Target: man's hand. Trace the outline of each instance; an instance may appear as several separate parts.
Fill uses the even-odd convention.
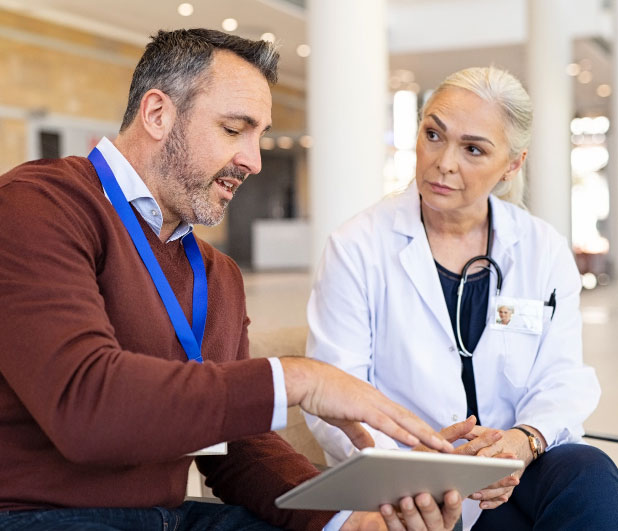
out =
[[[399,512],[391,505],[382,505],[381,513],[354,512],[341,528],[341,531],[438,531],[452,530],[461,515],[461,499],[458,492],[450,491],[445,494],[442,509],[428,493],[421,493],[414,497],[406,497],[400,500]]]
[[[390,400],[369,384],[331,365],[314,360],[303,358],[284,357],[280,359],[283,369],[289,406],[298,405],[307,412],[317,416],[343,430],[358,449],[374,445],[373,439],[359,423],[363,422],[408,446],[415,446],[421,442],[428,447],[439,451],[452,452],[453,446],[423,421],[402,406]]]

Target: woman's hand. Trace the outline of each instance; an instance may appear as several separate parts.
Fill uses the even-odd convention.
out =
[[[479,505],[481,509],[494,509],[507,502],[512,494],[515,487],[519,484],[519,480],[525,469],[521,469],[481,490],[470,495],[469,498],[480,502]],[[500,457],[498,455],[494,457]]]
[[[532,459],[532,453],[526,436],[519,430],[499,430],[475,425],[476,420],[473,415],[464,421],[454,424],[445,428],[440,431],[441,435],[448,441],[452,443],[459,439],[465,439],[469,441],[457,447],[455,453],[463,455],[473,455],[502,458],[521,459],[528,465]],[[519,481],[526,467],[504,478],[471,495],[470,499],[479,500],[481,509],[493,509],[508,501]],[[427,451],[433,451],[419,444],[414,450]]]
[[[458,440],[464,439],[470,441],[456,448],[454,453],[465,455],[475,455],[484,448],[492,446],[502,437],[501,430],[488,429],[480,426],[476,426],[476,417],[472,415],[465,420],[443,428],[440,433],[448,442],[452,443]],[[413,448],[417,451],[435,452],[435,451],[421,444]]]
[[[388,504],[381,506],[381,512],[354,512],[342,526],[340,531],[445,531],[453,529],[461,514],[461,499],[458,491],[450,491],[444,494],[444,502],[441,508],[429,493],[422,493],[415,496],[402,498],[399,505],[399,510]]]
[[[525,469],[528,465],[532,461],[533,457],[527,436],[519,430],[515,429],[505,430],[506,431],[498,430],[502,436],[494,443],[479,450],[476,454],[478,456],[507,458],[524,460],[525,467],[485,488],[471,495],[469,498],[480,501],[480,509],[493,509],[508,501],[519,481]]]

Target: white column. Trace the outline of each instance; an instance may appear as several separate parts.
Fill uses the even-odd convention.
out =
[[[609,231],[610,248],[609,252],[610,264],[614,278],[615,284],[615,275],[618,274],[618,46],[617,48],[618,40],[616,37],[618,30],[618,2],[614,2],[613,12],[614,42],[612,49],[612,70],[611,85],[612,89],[610,109],[610,128],[608,136],[609,164],[607,171],[607,175],[610,198]]]
[[[569,29],[574,12],[572,0],[528,0],[529,41],[527,50],[528,76],[528,86],[534,109],[534,124],[528,164],[528,204],[532,213],[546,220],[570,240],[571,236],[571,211],[570,122],[573,116],[573,94],[572,81],[565,72],[566,66],[571,62],[572,46]]]
[[[309,0],[308,5],[308,32],[311,49],[308,76],[309,129],[313,140],[309,161],[310,197],[310,213],[312,225],[312,266],[316,267],[327,236],[343,222],[381,197],[383,188],[384,149],[387,103],[387,46],[385,0]]]

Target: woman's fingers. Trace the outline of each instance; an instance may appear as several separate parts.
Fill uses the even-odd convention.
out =
[[[445,439],[451,443],[459,439],[468,438],[476,423],[476,418],[473,414],[465,420],[443,428],[440,432]]]
[[[485,430],[482,434],[468,442],[458,447],[455,451],[455,453],[466,455],[477,455],[481,450],[490,448],[503,437],[499,430]]]

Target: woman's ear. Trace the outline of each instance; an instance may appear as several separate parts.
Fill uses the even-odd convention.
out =
[[[507,181],[512,179],[522,167],[527,156],[527,150],[524,150],[515,158],[510,162],[508,169],[504,175],[503,174],[502,180]]]
[[[176,117],[176,110],[175,106],[169,97],[163,92],[157,89],[150,89],[143,97],[140,104],[139,115],[144,130],[150,135],[153,140],[159,141],[165,139],[172,127]]]

